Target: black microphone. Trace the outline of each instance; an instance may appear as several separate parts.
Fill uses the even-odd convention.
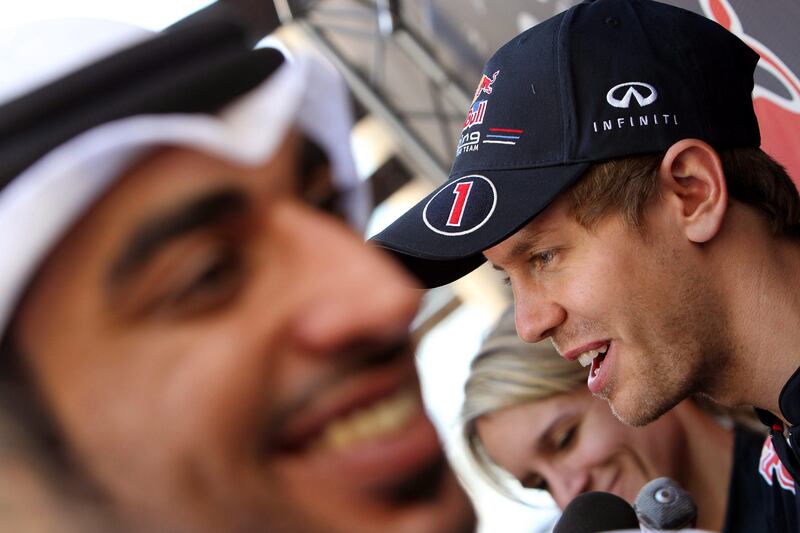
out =
[[[665,477],[661,477],[653,480],[644,485],[637,496],[634,504],[634,508],[643,529],[647,528],[657,531],[673,531],[694,526],[697,518],[697,507],[691,496],[672,479]]]
[[[639,529],[639,522],[635,512],[631,505],[619,496],[605,492],[587,492],[578,496],[569,503],[553,529],[553,533],[595,533],[615,530],[630,529]]]

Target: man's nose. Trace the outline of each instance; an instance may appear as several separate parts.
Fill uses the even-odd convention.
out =
[[[299,278],[304,285],[304,301],[301,305],[293,327],[296,339],[312,352],[326,352],[361,342],[392,342],[405,336],[419,306],[421,295],[418,285],[406,272],[385,253],[367,245],[345,225],[325,214],[306,209],[304,213],[298,213],[292,228],[303,241],[297,247],[299,255],[297,264],[304,270]],[[284,218],[281,223],[292,223]]]
[[[554,329],[566,319],[566,313],[564,308],[541,294],[523,286],[514,290],[515,312],[516,329],[520,338],[529,343],[535,343],[552,335]]]

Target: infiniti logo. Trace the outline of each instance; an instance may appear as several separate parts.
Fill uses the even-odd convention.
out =
[[[656,101],[657,97],[657,92],[654,86],[641,82],[627,82],[616,85],[608,91],[606,99],[609,104],[617,108],[630,108],[631,98],[635,98],[639,107],[644,107]],[[642,95],[643,91],[646,96]],[[621,98],[617,96],[621,94]]]

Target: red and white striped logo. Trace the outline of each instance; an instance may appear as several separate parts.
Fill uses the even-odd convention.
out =
[[[795,483],[789,472],[781,462],[774,448],[771,438],[768,436],[762,448],[759,464],[759,473],[769,486],[773,486],[773,473],[778,482],[780,487],[785,490],[795,494]]]

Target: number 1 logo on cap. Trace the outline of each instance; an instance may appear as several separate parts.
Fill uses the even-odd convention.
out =
[[[467,182],[462,182],[457,184],[453,192],[456,197],[453,203],[447,223],[447,226],[456,227],[460,226],[462,221],[464,210],[471,190],[473,186],[474,181],[469,181]]]
[[[471,233],[483,226],[493,214],[497,203],[497,192],[493,183],[483,175],[469,175],[451,181],[443,187],[429,199],[423,211],[423,219],[428,228],[439,234],[452,237],[464,235]]]

